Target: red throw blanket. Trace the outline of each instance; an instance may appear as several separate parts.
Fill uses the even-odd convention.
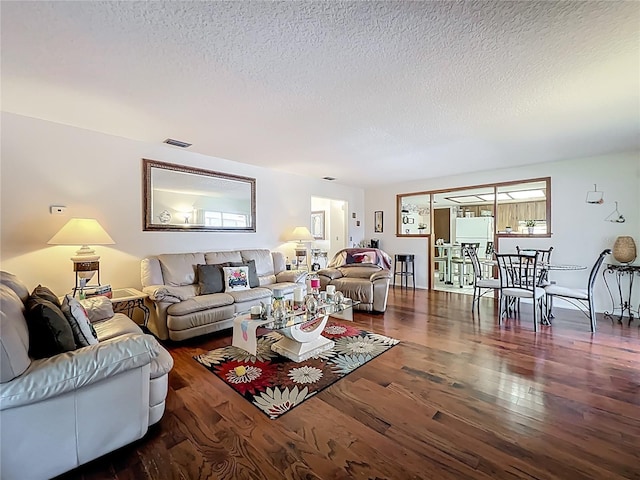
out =
[[[391,257],[385,252],[379,249],[371,248],[347,248],[337,252],[326,267],[329,268],[334,268],[353,264],[357,265],[359,264],[376,265],[382,268],[389,269],[391,268]]]

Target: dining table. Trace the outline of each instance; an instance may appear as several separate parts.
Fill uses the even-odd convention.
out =
[[[546,279],[549,277],[543,273],[545,272],[554,271],[574,271],[585,270],[589,267],[583,265],[573,264],[547,263],[543,262],[538,263],[541,273],[538,278]],[[550,307],[542,319],[542,324],[549,324],[549,319],[555,318]],[[480,263],[488,266],[497,267],[497,262],[494,258],[493,260],[481,260]],[[549,283],[556,283],[552,279]]]

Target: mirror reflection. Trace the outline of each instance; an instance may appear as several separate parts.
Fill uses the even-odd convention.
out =
[[[214,231],[248,231],[255,232],[255,179],[212,171],[143,159],[144,181],[144,201],[145,230]]]
[[[431,216],[430,205],[430,194],[421,193],[419,194],[412,194],[398,195],[397,200],[398,205],[397,226],[397,236],[414,235],[425,235],[430,233]]]

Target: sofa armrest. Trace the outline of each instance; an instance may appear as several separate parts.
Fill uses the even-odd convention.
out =
[[[32,404],[73,391],[127,371],[149,364],[159,353],[159,344],[151,335],[129,334],[112,338],[98,344],[59,354],[49,358],[33,361],[30,366],[21,376],[0,385],[0,410]]]
[[[372,274],[369,281],[373,282],[377,280],[383,280],[390,279],[391,277],[391,271],[389,270],[384,269],[379,271]]]
[[[177,303],[184,300],[191,298],[197,295],[197,293],[195,285],[179,286],[157,285],[150,285],[152,286],[143,287],[143,292],[149,295],[149,299],[155,302]]]
[[[343,273],[339,270],[334,268],[327,268],[319,270],[315,273],[321,277],[326,277],[327,281],[330,281],[339,278],[343,277]]]
[[[294,283],[299,283],[303,284],[305,283],[308,272],[300,270],[286,270],[276,274],[276,279],[277,283],[289,282]]]

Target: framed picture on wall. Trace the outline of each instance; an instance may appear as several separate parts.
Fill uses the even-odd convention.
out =
[[[325,240],[325,211],[311,211],[311,232],[314,239],[319,240]]]
[[[382,233],[383,231],[383,211],[375,211],[374,214],[374,232],[377,233]]]

